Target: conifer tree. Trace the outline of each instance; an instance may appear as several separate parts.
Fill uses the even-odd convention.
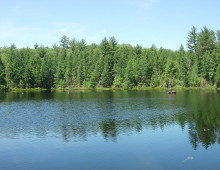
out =
[[[216,87],[219,88],[220,88],[220,65],[219,63],[215,74],[215,79]]]
[[[198,43],[198,36],[196,27],[193,26],[191,29],[191,30],[188,34],[187,40],[188,40],[187,46],[189,50],[189,51],[194,52],[196,52],[196,48]]]
[[[63,35],[60,40],[60,46],[64,48],[69,48],[69,37],[68,37],[65,35]]]
[[[1,89],[1,85],[6,86],[5,73],[5,67],[1,58],[1,55],[0,58],[0,87]]]
[[[197,61],[196,61],[193,66],[192,69],[192,70],[189,76],[189,85],[192,87],[198,87],[199,85],[198,69]]]

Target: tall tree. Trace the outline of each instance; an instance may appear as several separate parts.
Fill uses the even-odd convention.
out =
[[[48,88],[55,87],[116,87],[134,87],[153,86],[151,87],[162,86],[164,87],[170,84],[172,86],[208,86],[218,85],[219,66],[218,65],[220,58],[220,31],[215,32],[205,27],[199,32],[193,26],[187,37],[187,45],[188,51],[185,51],[182,45],[179,50],[173,51],[168,49],[158,48],[154,45],[149,48],[144,48],[139,45],[135,46],[127,44],[118,44],[117,40],[113,37],[103,39],[100,44],[86,44],[86,41],[83,39],[79,41],[75,39],[70,39],[66,36],[61,37],[60,42],[60,46],[55,44],[50,48],[35,44],[34,49],[28,48],[17,49],[14,43],[9,47],[0,48],[0,84],[7,84],[10,88],[17,87],[23,88],[36,87]]]
[[[189,50],[189,51],[196,52],[196,49],[198,41],[198,37],[197,30],[195,26],[194,25],[191,29],[191,30],[188,34],[187,41],[188,39],[187,46]]]
[[[210,30],[206,27],[204,27],[198,35],[198,43],[197,47],[198,61],[198,68],[199,76],[207,79],[208,78],[204,77],[205,71],[204,71],[207,66],[206,60],[207,54],[210,54],[215,48],[215,41],[216,39],[214,31]]]
[[[64,48],[69,48],[69,37],[68,37],[65,35],[63,35],[60,39],[60,46]]]
[[[0,87],[1,85],[6,86],[5,73],[5,67],[1,58],[1,55],[0,58]]]
[[[193,66],[192,69],[191,73],[190,71],[189,80],[189,85],[192,87],[198,87],[199,85],[198,69],[198,66],[197,61],[196,61]]]
[[[102,41],[100,45],[100,47],[102,51],[103,56],[105,56],[111,53],[111,47],[107,38],[105,37]]]
[[[216,39],[214,31],[210,30],[206,27],[204,27],[198,35],[198,44],[196,49],[197,49],[199,55],[201,56],[207,51],[209,51],[214,50],[215,46],[215,41]]]
[[[111,37],[109,40],[110,48],[110,54],[113,55],[114,55],[117,49],[118,42],[117,41],[115,37]]]
[[[43,88],[50,89],[53,87],[54,87],[55,82],[54,78],[55,72],[55,60],[53,56],[55,55],[51,52],[47,52],[45,56],[42,61],[41,69],[42,77],[42,83],[41,87]]]
[[[220,63],[217,68],[217,70],[215,74],[215,79],[216,87],[219,88],[220,88]]]

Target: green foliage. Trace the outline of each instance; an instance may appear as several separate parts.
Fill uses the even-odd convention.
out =
[[[198,67],[197,62],[195,62],[192,68],[192,70],[189,75],[189,86],[194,87],[198,87],[199,85],[198,69]]]
[[[42,77],[41,87],[44,88],[49,89],[53,87],[54,87],[55,81],[55,60],[53,56],[55,55],[51,52],[48,52],[43,59],[41,67]]]
[[[217,68],[217,70],[215,76],[215,81],[217,88],[220,88],[220,63]]]
[[[0,56],[0,85],[4,85],[5,86],[6,85],[5,74],[5,68],[1,58]]]
[[[188,34],[187,40],[188,40],[187,46],[189,50],[189,51],[194,52],[196,52],[196,49],[198,41],[198,36],[196,27],[193,26],[191,30]]]
[[[203,55],[206,51],[210,51],[214,49],[215,47],[215,41],[216,39],[214,31],[210,30],[206,27],[204,27],[198,35],[198,40],[197,51],[199,55]]]
[[[159,75],[157,70],[155,69],[151,78],[151,85],[150,83],[151,87],[156,87],[160,86],[160,78],[159,80],[160,76],[161,75]]]
[[[160,48],[159,50],[154,44],[149,48],[144,48],[140,45],[132,46],[128,44],[118,44],[117,40],[113,37],[103,39],[100,44],[92,44],[88,45],[84,39],[80,40],[72,39],[64,35],[60,40],[60,46],[54,45],[50,48],[35,44],[33,49],[27,48],[17,49],[13,43],[10,47],[0,48],[0,86],[12,88],[45,88],[49,89],[55,87],[59,87],[63,88],[68,87],[92,87],[90,88],[103,87],[130,88],[147,87],[171,87],[176,86],[189,87],[200,87],[215,86],[220,87],[220,68],[219,64],[220,56],[220,31],[215,32],[205,27],[199,32],[193,26],[187,37],[187,43],[188,51],[185,51],[183,45],[176,51]]]
[[[68,37],[65,35],[63,35],[60,40],[60,46],[64,48],[69,48],[69,37]]]

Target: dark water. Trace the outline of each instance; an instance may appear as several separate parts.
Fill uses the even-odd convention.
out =
[[[220,94],[218,91],[192,90],[190,91],[180,91],[175,95],[169,95],[164,91],[80,91],[64,92],[12,93],[0,93],[0,170],[102,170],[170,170],[174,169],[213,170],[220,170]]]

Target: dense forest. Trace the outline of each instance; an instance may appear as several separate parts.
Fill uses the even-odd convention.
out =
[[[36,44],[35,43],[34,48],[24,48],[18,49],[14,43],[9,47],[4,47],[0,48],[0,84],[1,88],[37,88],[37,87],[49,89],[55,87],[84,87],[88,88],[105,87],[127,88],[142,87],[220,87],[220,31],[214,31],[204,27],[198,32],[196,28],[192,27],[187,36],[187,50],[181,45],[179,50],[175,51],[167,49],[157,48],[154,44],[149,48],[144,48],[139,45],[134,46],[127,44],[118,44],[117,40],[113,37],[103,39],[100,44],[87,44],[84,39],[80,40],[72,39],[66,36],[61,37],[59,45],[54,44],[51,48]]]

